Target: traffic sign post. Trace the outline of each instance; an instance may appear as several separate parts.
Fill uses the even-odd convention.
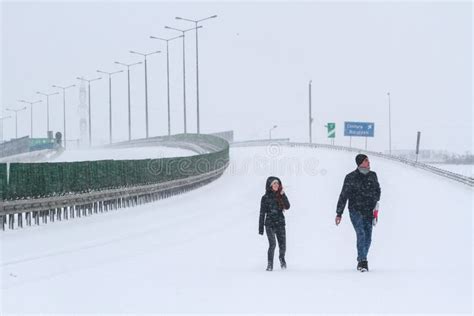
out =
[[[328,136],[326,137],[331,138],[335,138],[335,131],[336,133],[335,127],[336,127],[335,123],[329,123],[325,126],[327,127]]]
[[[333,122],[329,122],[331,123],[326,123],[328,124],[324,126],[327,128],[327,138],[331,140],[331,144],[334,145],[334,141],[336,134],[336,124]]]
[[[368,137],[374,137],[374,130],[375,124],[371,122],[345,122],[344,129],[344,136]]]
[[[375,124],[372,122],[344,122],[344,136],[349,136],[350,138],[349,142],[350,142],[349,146],[352,147],[352,138],[353,136],[358,137],[365,137],[365,150],[367,150],[367,138],[370,137],[374,137],[375,128]]]

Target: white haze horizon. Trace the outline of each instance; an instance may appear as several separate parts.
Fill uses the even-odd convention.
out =
[[[19,99],[44,101],[34,106],[34,137],[46,137],[46,99],[35,92],[56,93],[52,85],[81,85],[76,77],[94,78],[102,76],[102,80],[92,83],[92,132],[94,144],[106,143],[108,139],[108,79],[95,70],[113,71],[124,69],[113,62],[132,63],[143,59],[129,51],[149,52],[159,50],[163,53],[148,57],[150,136],[167,135],[166,45],[149,36],[170,37],[180,34],[163,27],[192,28],[193,23],[175,20],[176,16],[198,19],[217,14],[217,18],[203,22],[199,34],[199,60],[201,133],[234,130],[236,140],[267,138],[272,125],[279,125],[272,133],[275,138],[289,138],[294,141],[308,141],[308,82],[312,79],[313,142],[328,143],[324,124],[336,122],[336,144],[349,145],[349,138],[343,136],[343,121],[375,122],[375,138],[368,140],[368,150],[388,151],[388,91],[391,95],[392,115],[392,150],[415,148],[417,130],[422,132],[421,148],[461,153],[472,152],[472,4],[468,2],[451,3],[435,2],[218,2],[17,2],[3,1],[1,5],[2,29],[2,107],[20,107]],[[183,133],[182,41],[170,42],[171,134]],[[132,138],[145,137],[144,68],[141,64],[131,70]],[[196,92],[195,35],[191,30],[186,36],[186,71],[188,132],[196,133]],[[113,95],[114,141],[127,140],[127,88],[126,73],[113,76]],[[67,139],[79,138],[79,89],[73,88],[67,93]],[[51,130],[63,132],[62,96],[51,96]],[[30,134],[30,106],[18,115],[18,137]],[[4,140],[15,137],[14,119],[4,120]],[[352,138],[352,146],[364,148],[364,138]],[[2,111],[3,116],[13,113]]]

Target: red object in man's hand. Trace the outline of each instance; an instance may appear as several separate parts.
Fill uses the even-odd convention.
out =
[[[375,227],[378,222],[378,211],[379,213],[378,209],[374,209],[373,214],[373,218],[372,223],[373,227],[374,225]]]

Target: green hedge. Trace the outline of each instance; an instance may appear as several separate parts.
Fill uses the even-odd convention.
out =
[[[3,163],[0,163],[0,197],[1,199],[5,199],[6,195],[7,183],[7,164]]]
[[[10,176],[8,185],[6,179],[6,164],[0,164],[0,190],[2,198],[10,200],[15,199],[46,197],[74,193],[78,193],[158,183],[197,175],[217,169],[229,160],[229,144],[224,140],[216,136],[206,135],[189,134],[170,136],[168,140],[194,142],[214,146],[218,151],[210,153],[185,157],[132,160],[109,160],[74,162],[42,163],[10,163]]]

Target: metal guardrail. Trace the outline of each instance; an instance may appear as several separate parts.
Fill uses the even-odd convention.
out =
[[[41,198],[10,200],[0,201],[0,230],[5,230],[6,224],[11,230],[17,227],[22,228],[25,224],[31,226],[33,221],[37,226],[41,222],[45,224],[49,221],[62,220],[105,212],[125,207],[129,207],[151,202],[189,191],[204,185],[213,181],[223,174],[229,164],[228,159],[216,165],[214,170],[196,175],[169,181],[151,184],[93,191],[83,193],[67,194]],[[166,141],[149,138],[151,139],[133,141],[127,144],[122,143],[111,147],[149,146],[164,145],[189,149],[201,154],[222,151],[225,147],[214,145],[204,140],[195,143],[183,141],[174,142],[170,140]]]
[[[212,171],[208,173],[176,180],[160,183],[141,186],[128,187],[115,189],[88,192],[86,193],[65,195],[57,197],[30,199],[11,201],[4,201],[3,206],[3,214],[14,214],[20,212],[34,212],[38,211],[65,207],[69,205],[91,203],[95,201],[107,200],[119,198],[125,198],[147,194],[152,194],[166,191],[172,189],[179,189],[205,182],[210,179],[214,179],[222,174],[228,166],[228,163],[220,168]]]
[[[260,146],[277,145],[294,147],[320,148],[324,149],[360,153],[364,153],[371,156],[375,156],[407,165],[420,169],[425,170],[432,173],[467,185],[471,187],[474,185],[474,178],[459,174],[439,168],[426,164],[406,159],[391,155],[387,155],[379,152],[363,150],[363,149],[341,146],[325,144],[311,143],[303,143],[275,140],[263,140],[257,141],[253,140],[251,141],[243,141],[236,143],[231,143],[231,147],[254,146]]]
[[[220,177],[228,167],[228,163],[218,169],[205,174],[157,184],[92,192],[80,194],[74,194],[51,198],[46,198],[11,201],[7,201],[3,203],[3,210],[0,216],[0,225],[2,230],[5,230],[6,223],[10,229],[15,229],[15,219],[18,227],[22,229],[24,220],[27,226],[31,226],[33,219],[36,225],[40,225],[40,222],[47,224],[49,219],[51,222],[65,220],[72,218],[86,216],[94,214],[106,212],[126,207],[131,207],[155,201],[172,196],[182,194],[211,182]]]

